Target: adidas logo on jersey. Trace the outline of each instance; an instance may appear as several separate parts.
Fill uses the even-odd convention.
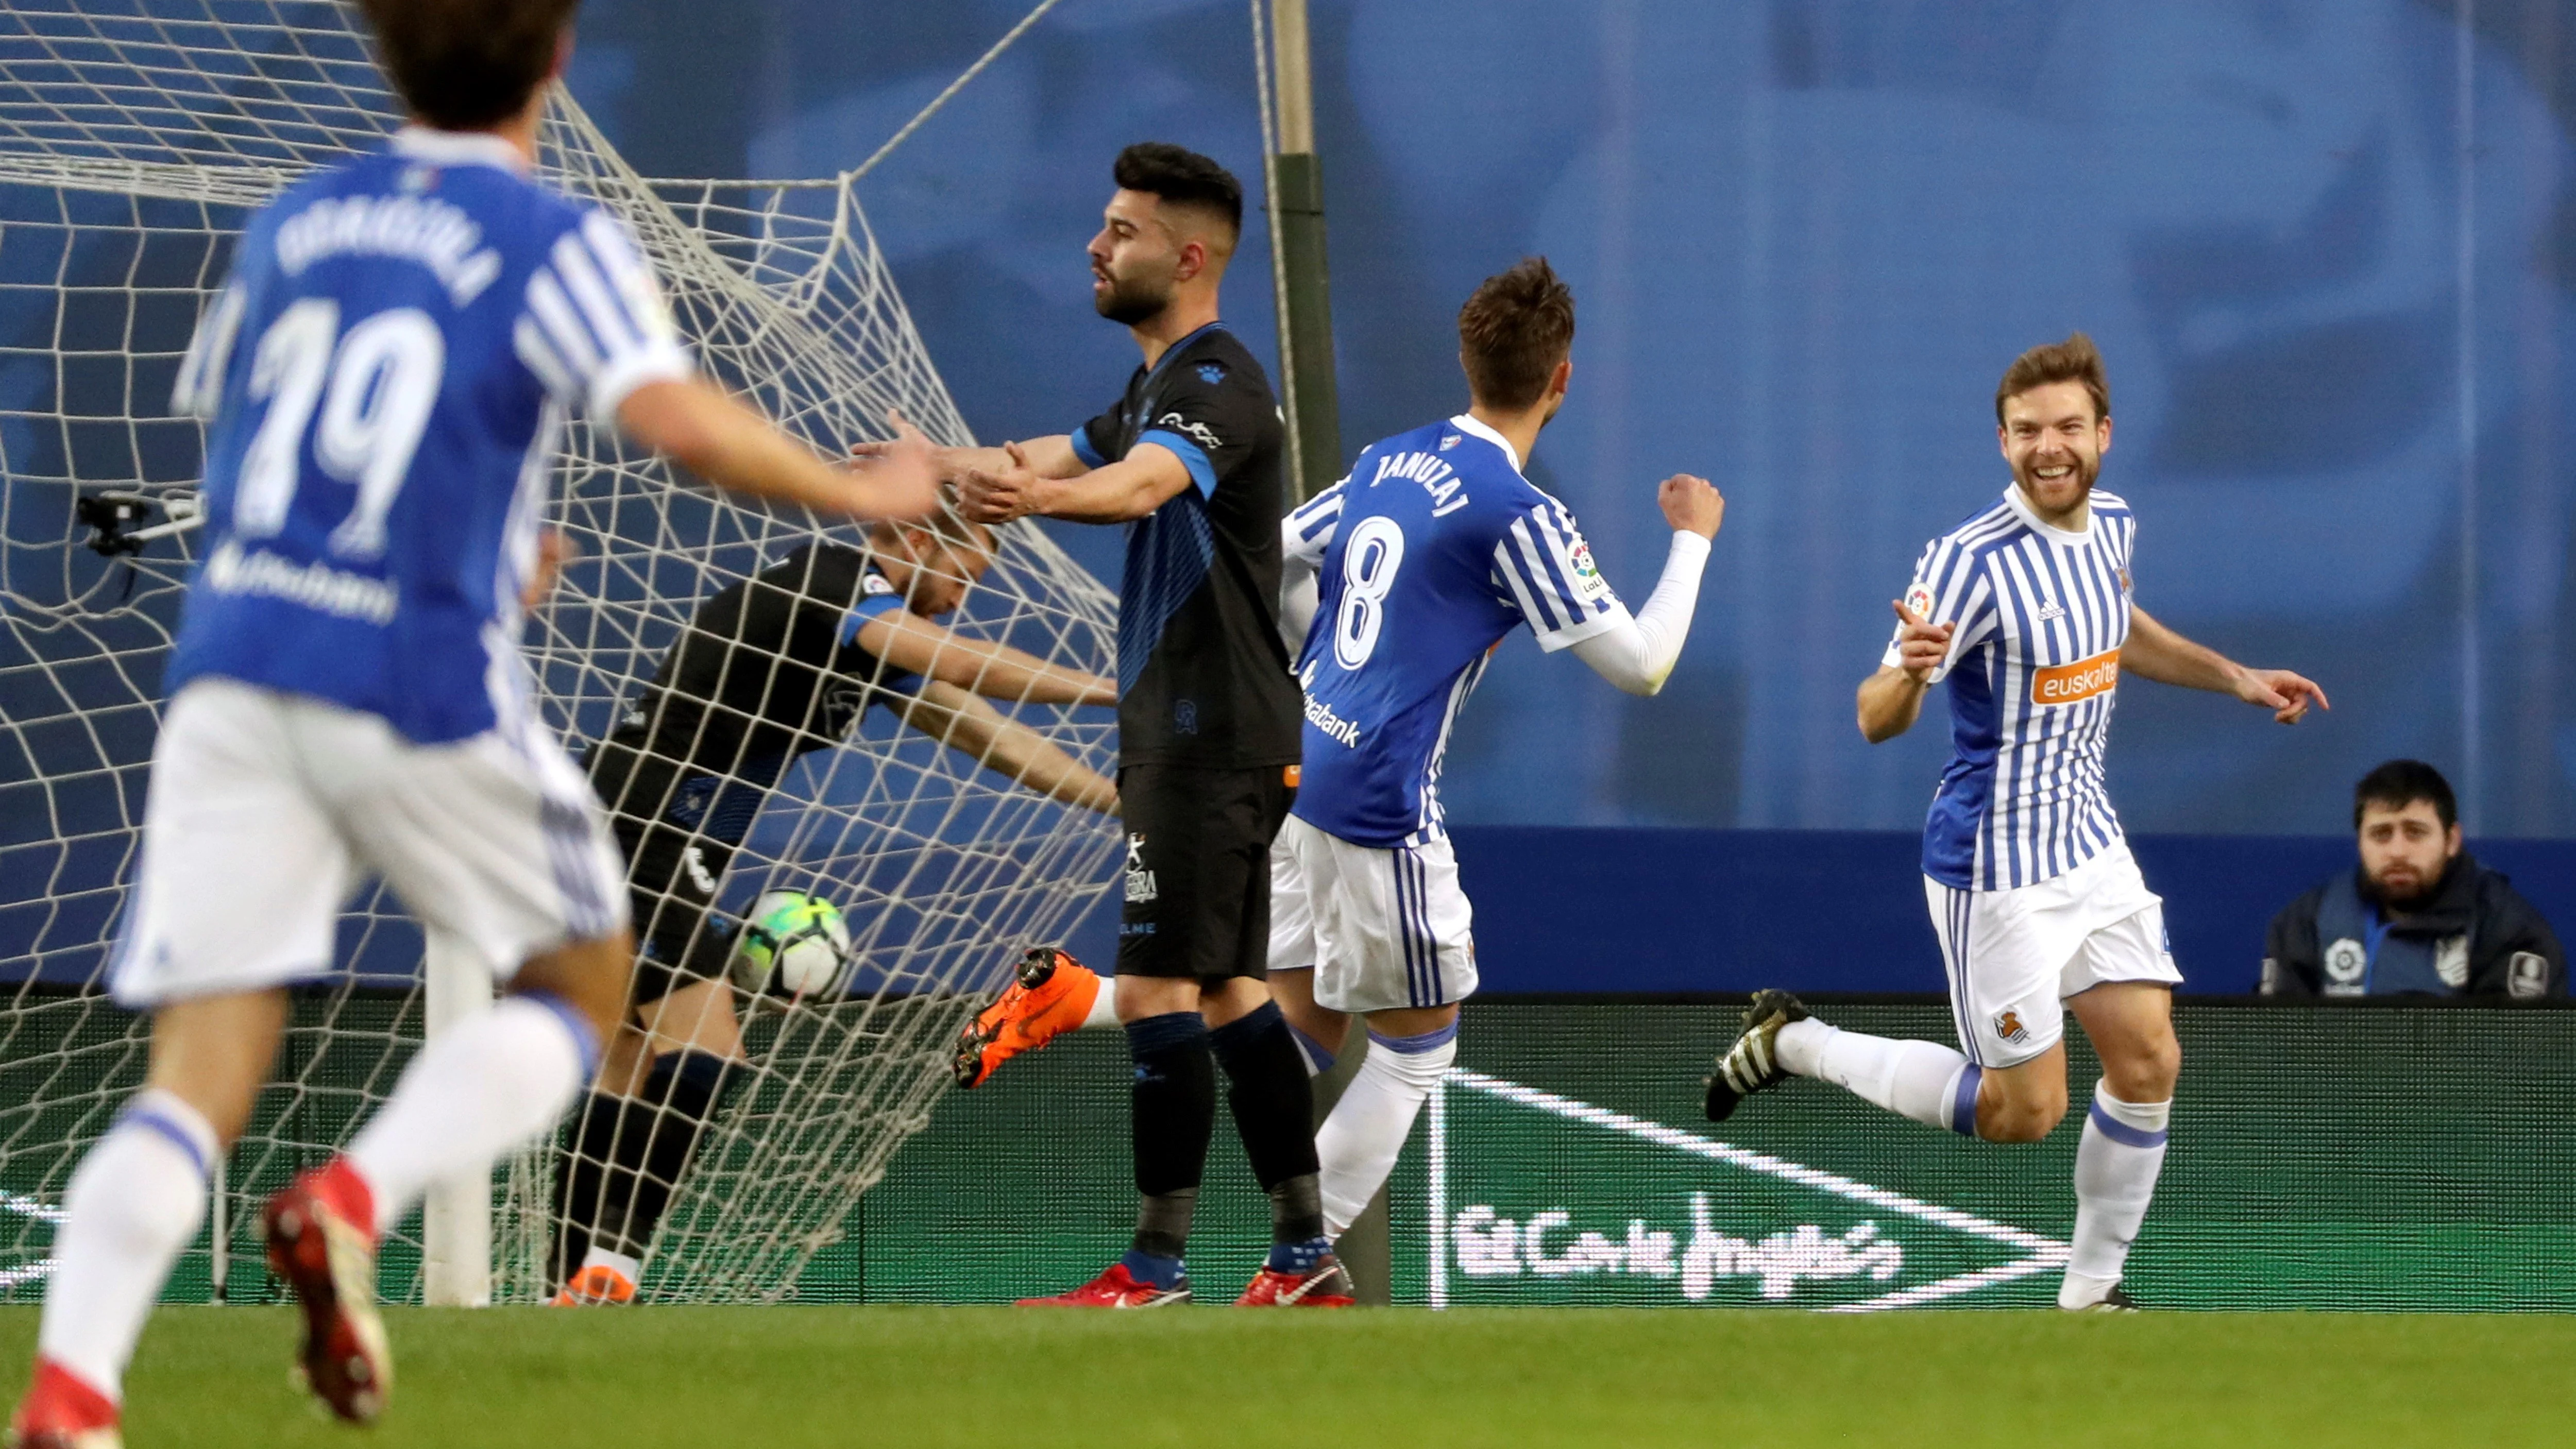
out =
[[[2038,622],[2048,622],[2066,617],[2066,610],[2054,600],[2048,600],[2035,617]]]

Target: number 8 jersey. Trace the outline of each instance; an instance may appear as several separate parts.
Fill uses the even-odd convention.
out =
[[[231,276],[201,321],[177,378],[173,410],[205,419],[206,541],[164,685],[170,695],[198,676],[219,676],[379,715],[417,744],[447,743],[485,732],[524,703],[525,677],[516,656],[521,594],[533,565],[553,455],[573,409],[610,428],[621,400],[643,382],[686,377],[692,368],[634,243],[617,221],[534,183],[515,149],[496,136],[409,128],[381,152],[301,181],[253,217],[239,241]]]
[[[1445,834],[1436,786],[1449,731],[1497,642],[1525,622],[1548,653],[1620,627],[1631,616],[1602,577],[1567,510],[1523,477],[1510,442],[1472,417],[1460,416],[1383,440],[1363,452],[1347,478],[1291,513],[1284,527],[1286,552],[1321,571],[1317,611],[1298,662],[1305,712],[1300,787],[1292,813],[1326,833],[1375,849],[1423,845]]]

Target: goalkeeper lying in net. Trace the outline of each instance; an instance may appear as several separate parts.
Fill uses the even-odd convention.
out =
[[[960,636],[931,620],[953,611],[993,560],[990,532],[943,512],[922,523],[874,529],[865,550],[817,542],[703,602],[621,726],[591,749],[585,764],[626,857],[640,952],[628,1016],[572,1129],[573,1156],[558,1179],[555,1252],[548,1266],[563,1305],[630,1301],[655,1227],[744,1054],[726,973],[734,930],[713,911],[724,874],[762,803],[796,757],[838,746],[869,705],[885,705],[911,726],[1032,789],[1069,804],[1113,812],[1113,784],[978,697],[1048,704],[1115,705],[1114,681],[1053,665],[1005,645]]]

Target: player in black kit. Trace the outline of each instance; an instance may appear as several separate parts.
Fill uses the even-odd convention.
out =
[[[628,1024],[609,1045],[597,1086],[572,1125],[573,1155],[558,1179],[556,1249],[550,1268],[564,1305],[629,1301],[652,1232],[744,1052],[727,975],[734,928],[713,910],[723,875],[762,803],[796,757],[839,745],[867,707],[883,704],[912,726],[1028,787],[1066,803],[1109,812],[1117,807],[1113,785],[982,699],[1099,706],[1116,702],[1112,681],[1055,666],[1007,646],[956,634],[931,620],[955,609],[992,560],[990,532],[945,511],[922,523],[874,528],[864,549],[816,542],[704,601],[619,727],[591,749],[585,764],[627,858],[639,953]]]
[[[1131,1121],[1141,1211],[1131,1250],[1091,1284],[1045,1303],[1141,1308],[1189,1299],[1183,1254],[1213,1123],[1216,1068],[1229,1080],[1228,1102],[1257,1177],[1272,1199],[1274,1242],[1267,1264],[1238,1301],[1245,1304],[1347,1304],[1350,1289],[1323,1236],[1308,1078],[1300,1053],[1264,982],[1269,906],[1268,849],[1293,797],[1300,743],[1300,696],[1277,630],[1285,429],[1261,366],[1218,319],[1218,282],[1241,233],[1241,186],[1215,162],[1175,146],[1131,145],[1114,164],[1115,193],[1089,249],[1097,311],[1130,329],[1144,356],[1117,405],[1075,432],[997,448],[942,452],[969,518],[994,524],[1029,515],[1128,526],[1119,620],[1120,795],[1129,848],[1114,1002],[1135,1059]]]

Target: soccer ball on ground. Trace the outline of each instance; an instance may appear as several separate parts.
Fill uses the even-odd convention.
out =
[[[840,912],[830,901],[801,891],[774,890],[763,893],[751,908],[738,935],[730,970],[735,983],[747,991],[800,997],[831,994],[843,988],[850,963],[850,937]]]

